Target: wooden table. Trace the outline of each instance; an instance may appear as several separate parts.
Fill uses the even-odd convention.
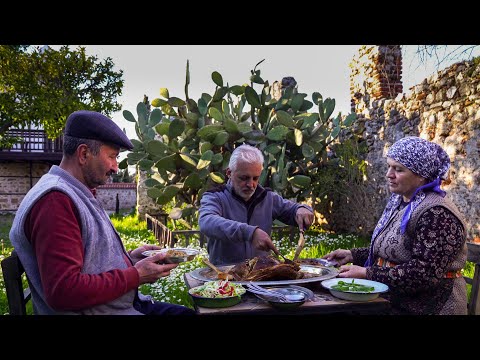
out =
[[[236,305],[225,308],[211,308],[199,307],[195,305],[195,309],[199,315],[296,315],[319,314],[382,314],[389,308],[390,304],[386,299],[380,297],[370,301],[360,302],[342,300],[332,296],[329,291],[323,288],[319,282],[298,284],[311,290],[314,294],[314,300],[306,302],[299,307],[289,310],[279,310],[247,291],[247,292],[242,298],[242,302]],[[184,279],[188,289],[202,284],[202,282],[195,279],[186,272]]]

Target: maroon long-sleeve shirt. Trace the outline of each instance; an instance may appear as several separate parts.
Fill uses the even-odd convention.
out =
[[[139,286],[139,274],[129,259],[125,255],[125,260],[129,268],[124,269],[116,269],[97,274],[86,274],[81,272],[83,267],[84,253],[78,212],[72,200],[65,193],[58,191],[51,191],[41,198],[32,208],[26,219],[24,229],[26,235],[33,247],[37,258],[40,275],[46,300],[51,307],[56,310],[79,310],[108,302]]]

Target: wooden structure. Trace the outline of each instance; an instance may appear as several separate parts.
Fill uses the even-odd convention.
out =
[[[370,315],[383,314],[387,312],[390,305],[389,301],[381,297],[368,301],[361,302],[342,300],[332,296],[327,289],[324,289],[318,281],[306,284],[296,284],[310,289],[315,294],[313,299],[296,308],[289,310],[279,310],[274,308],[264,301],[249,292],[242,296],[242,302],[234,306],[222,308],[208,308],[195,306],[196,314],[203,315],[296,315],[303,316],[308,315],[341,314]],[[193,278],[188,273],[183,276],[188,289],[202,284],[202,282]]]
[[[151,230],[154,234],[161,247],[174,247],[176,243],[183,239],[186,247],[188,246],[192,240],[198,240],[200,247],[205,247],[207,243],[208,238],[198,230],[171,230],[166,226],[168,215],[168,214],[162,213],[154,215],[146,214],[147,229]],[[271,232],[278,232],[281,236],[288,235],[292,243],[294,242],[295,236],[298,232],[298,228],[290,226],[274,226]]]
[[[161,247],[174,247],[177,242],[182,238],[185,240],[185,246],[188,246],[190,244],[191,240],[198,239],[200,247],[204,247],[206,244],[206,239],[205,235],[198,230],[170,230],[166,225],[167,218],[168,214],[160,214],[154,215],[146,214],[145,216],[147,225],[147,229],[151,230],[158,242]]]
[[[0,148],[0,160],[17,161],[46,161],[55,164],[59,164],[62,158],[63,146],[63,135],[54,140],[48,139],[44,130],[35,130],[29,129],[27,130],[8,130],[7,135],[21,139],[18,143],[14,144],[12,148],[8,149]]]
[[[18,142],[14,144],[11,148],[0,148],[0,196],[3,200],[0,204],[0,212],[15,213],[18,209],[19,204],[26,194],[45,173],[47,173],[52,165],[59,165],[63,155],[63,135],[53,141],[47,138],[45,131],[33,129],[23,129],[19,130],[8,130],[7,135],[18,139]]]
[[[480,288],[480,244],[476,243],[468,242],[467,243],[468,250],[467,261],[473,262],[475,267],[474,272],[473,278],[464,277],[468,284],[472,285],[468,306],[468,315],[480,315],[480,298],[479,294]]]
[[[26,305],[31,298],[31,293],[29,287],[23,288],[22,276],[25,271],[15,251],[12,251],[11,255],[3,259],[1,263],[5,286],[10,315],[26,315]]]
[[[331,296],[323,289],[317,287],[310,290],[314,291],[316,300],[311,303],[306,303],[292,313],[300,315],[313,314],[322,314],[338,312],[345,313],[358,313],[356,314],[380,313],[385,309],[385,305],[380,298],[373,302],[351,302],[338,299]],[[480,244],[477,243],[467,242],[468,252],[467,260],[475,265],[473,278],[464,276],[466,282],[472,286],[468,304],[467,315],[480,315]],[[224,315],[243,314],[267,314],[278,313],[278,311],[254,297],[252,294],[247,294],[243,302],[230,308],[220,309],[211,309],[196,307],[196,311],[200,314],[207,314],[211,315],[216,314]],[[184,278],[188,288],[201,285],[201,282],[193,278],[189,275],[185,273]]]

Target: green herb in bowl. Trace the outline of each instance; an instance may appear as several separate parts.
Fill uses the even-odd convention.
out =
[[[353,278],[351,282],[340,281],[339,280],[337,284],[332,286],[331,288],[335,290],[341,291],[362,292],[371,292],[375,290],[374,286],[369,286],[353,282],[355,281]]]
[[[322,281],[321,285],[325,288],[329,290],[332,295],[343,300],[360,301],[369,301],[378,297],[380,293],[386,292],[389,289],[387,285],[379,282],[365,279],[343,278],[336,278]]]

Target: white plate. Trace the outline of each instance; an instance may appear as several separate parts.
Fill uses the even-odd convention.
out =
[[[380,293],[384,293],[389,289],[387,285],[382,283],[365,279],[343,278],[335,278],[333,279],[325,280],[321,282],[321,285],[329,290],[332,295],[341,299],[347,300],[358,301],[367,301],[372,300],[378,297]],[[336,285],[340,281],[348,282],[352,282],[354,279],[354,283],[374,287],[374,290],[370,292],[343,291],[332,289],[332,286]]]
[[[169,251],[176,250],[185,253],[185,255],[183,256],[169,256],[165,258],[167,263],[168,262],[173,263],[178,263],[193,260],[194,257],[199,254],[199,251],[194,249],[188,248],[163,248],[165,249],[153,250],[149,250],[142,252],[142,255],[146,256],[146,257],[155,255],[159,253],[168,253]]]

